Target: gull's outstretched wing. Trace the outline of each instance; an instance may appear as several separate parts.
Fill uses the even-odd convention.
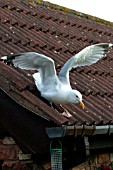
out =
[[[43,83],[44,82],[46,78],[56,76],[56,72],[54,64],[54,61],[50,58],[44,55],[34,52],[24,52],[26,53],[22,53],[14,54],[9,56],[5,56],[0,59],[7,60],[11,60],[12,58],[12,61],[15,67],[18,67],[22,69],[29,70],[38,70],[40,74],[41,79],[41,83]]]
[[[81,51],[69,59],[64,65],[61,70],[59,74],[59,79],[62,81],[66,81],[64,82],[70,84],[69,77],[69,71],[73,68],[79,67],[81,66],[90,65],[97,62],[100,59],[105,56],[108,51],[112,48],[113,44],[107,43],[99,43],[101,44],[97,44],[89,46],[85,48]]]

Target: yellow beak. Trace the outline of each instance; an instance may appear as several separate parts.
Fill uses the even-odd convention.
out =
[[[81,100],[80,102],[80,106],[84,109],[85,105],[84,104]]]

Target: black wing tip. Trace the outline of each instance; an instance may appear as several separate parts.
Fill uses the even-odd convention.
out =
[[[103,48],[104,51],[108,52],[113,48],[113,44],[111,43],[97,43],[99,44],[94,44],[93,48],[95,46],[102,48]]]
[[[21,55],[19,54],[15,54],[11,53],[11,54],[1,57],[1,60],[5,61],[8,60],[6,61],[14,59],[15,57]]]
[[[15,58],[28,53],[35,53],[33,52],[21,52],[23,53],[18,53],[14,54],[12,53],[8,55],[1,57],[0,60],[6,61],[7,60],[11,60],[15,59]]]
[[[105,47],[112,48],[113,46],[113,44],[111,43],[99,43],[95,45]]]
[[[15,59],[16,55],[14,54],[8,54],[10,55],[3,56],[0,58],[0,62],[1,61],[7,64],[11,64],[13,59]]]
[[[5,61],[7,60],[8,56],[4,56],[0,58],[0,60]]]
[[[104,47],[109,51],[113,48],[113,44],[111,43],[109,43]]]
[[[111,43],[109,43],[109,47],[112,48],[113,46],[113,44]]]
[[[108,48],[112,48],[113,46],[113,44],[111,43],[105,43],[106,46],[108,46]],[[104,45],[104,44],[103,43],[103,45]]]
[[[0,59],[0,61],[2,61],[7,64],[12,63],[13,60],[17,57],[21,56],[22,54],[26,54],[24,53],[17,53],[15,54],[11,53],[11,54],[4,56],[3,55]]]

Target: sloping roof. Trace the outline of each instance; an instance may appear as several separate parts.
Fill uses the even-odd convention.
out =
[[[37,7],[34,7],[28,4],[24,3],[19,0],[8,0],[10,1],[4,0],[5,1],[0,0],[0,57],[13,53],[31,51],[35,51],[46,55],[54,59],[56,64],[57,72],[69,58],[81,50],[85,47],[92,44],[103,42],[108,42],[113,43],[113,28],[109,26],[99,23],[92,19],[88,19],[84,16],[81,17],[70,12],[66,13],[58,10],[49,5],[43,4],[37,5]],[[32,78],[30,75],[34,72],[30,71],[26,71],[14,68],[10,63],[6,64],[1,61],[0,64],[0,85],[1,89],[7,93],[12,98],[17,102],[45,119],[50,120],[60,125],[65,124],[71,125],[73,124],[80,125],[84,124],[88,125],[101,124],[99,125],[113,124],[113,49],[108,55],[97,63],[91,66],[76,68],[78,69],[73,69],[70,73],[71,84],[74,89],[78,89],[83,95],[85,106],[84,110],[81,109],[79,105],[75,104],[66,105],[64,106],[72,115],[71,119],[64,117],[61,113],[63,112],[61,108],[57,110],[52,108],[41,98],[39,93],[36,89]]]

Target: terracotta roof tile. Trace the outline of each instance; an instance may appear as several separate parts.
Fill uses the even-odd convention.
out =
[[[0,57],[8,54],[13,53],[29,51],[35,51],[39,53],[42,53],[53,58],[55,61],[57,72],[69,58],[73,55],[78,52],[85,47],[91,44],[102,42],[109,42],[113,43],[113,28],[109,26],[102,24],[98,23],[92,19],[88,19],[71,13],[65,13],[46,5],[41,5],[34,7],[16,0],[4,1],[0,0]],[[61,108],[57,111],[49,106],[40,96],[40,95],[36,89],[32,78],[30,75],[34,72],[30,71],[26,71],[14,68],[10,63],[6,64],[1,61],[0,64],[0,85],[3,90],[15,100],[20,104],[27,108],[33,112],[48,120],[51,120],[58,124],[79,125],[88,125],[101,124],[99,125],[113,124],[113,85],[113,50],[106,57],[97,63],[91,66],[76,68],[78,69],[74,69],[70,72],[70,76],[72,87],[79,90],[83,95],[85,105],[85,109],[83,110],[76,104],[67,105],[63,106],[73,115],[70,119],[63,117],[62,112],[65,111]]]

